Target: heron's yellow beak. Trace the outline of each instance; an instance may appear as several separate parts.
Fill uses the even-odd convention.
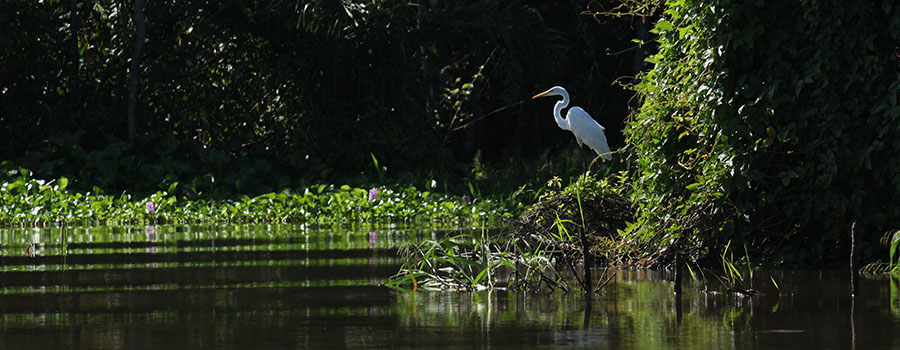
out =
[[[552,89],[551,89],[544,92],[538,94],[532,97],[532,99],[533,99],[537,98],[542,97],[549,93]]]

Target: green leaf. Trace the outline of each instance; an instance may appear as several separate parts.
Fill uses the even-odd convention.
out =
[[[173,194],[176,189],[179,183],[177,182],[178,181],[171,183],[166,192],[169,194]]]
[[[59,190],[62,191],[66,189],[69,182],[68,178],[64,177],[60,177],[58,181],[59,185]]]
[[[657,34],[659,33],[673,30],[674,27],[672,23],[667,20],[663,19],[660,19],[657,23],[654,28],[651,32]]]
[[[898,248],[900,248],[900,231],[898,231],[894,233],[893,238],[891,243],[891,247],[889,251],[889,259],[891,267],[893,270],[894,258],[894,257],[898,251]]]
[[[473,286],[476,284],[478,284],[481,280],[483,278],[486,276],[490,268],[491,267],[486,267],[480,272],[472,282]]]

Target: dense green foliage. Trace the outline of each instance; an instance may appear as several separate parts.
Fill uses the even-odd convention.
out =
[[[325,182],[361,184],[390,180],[419,186],[434,179],[458,193],[467,189],[466,180],[484,179],[491,171],[471,172],[474,163],[503,163],[517,155],[539,156],[548,145],[572,142],[565,132],[544,133],[553,123],[548,109],[527,108],[524,99],[559,82],[583,92],[576,100],[590,111],[614,112],[606,126],[624,119],[626,98],[606,98],[618,90],[605,82],[632,72],[601,52],[629,45],[631,30],[614,22],[594,27],[592,18],[578,14],[588,1],[556,4],[509,1],[428,1],[406,2],[383,1],[149,2],[145,5],[146,36],[139,74],[137,118],[138,139],[128,143],[126,114],[135,32],[133,1],[1,1],[0,25],[0,161],[10,161],[4,170],[27,167],[43,178],[70,177],[72,189],[154,193],[178,181],[181,193],[202,198],[265,193]],[[372,154],[382,166],[373,167]]]
[[[779,2],[722,0],[718,1],[670,1],[654,32],[658,34],[659,52],[648,60],[656,65],[637,88],[644,102],[626,130],[633,149],[633,160],[637,168],[634,197],[642,213],[633,235],[642,242],[688,248],[697,256],[704,256],[707,248],[720,249],[733,239],[748,245],[761,262],[786,262],[821,261],[845,256],[851,223],[859,223],[864,253],[869,253],[884,231],[898,225],[900,198],[900,81],[900,7],[893,1],[846,2],[834,1]]]
[[[317,185],[294,192],[290,191],[273,192],[253,197],[244,196],[235,200],[186,200],[170,193],[174,192],[177,182],[166,191],[159,191],[141,199],[126,193],[115,195],[68,191],[69,180],[63,177],[56,180],[46,181],[31,178],[31,172],[23,169],[0,183],[0,226],[98,225],[225,223],[294,223],[314,225],[425,223],[461,224],[472,225],[481,222],[494,221],[509,215],[501,204],[490,200],[474,199],[467,195],[460,197],[418,190],[413,187],[375,187],[368,189],[345,186]]]

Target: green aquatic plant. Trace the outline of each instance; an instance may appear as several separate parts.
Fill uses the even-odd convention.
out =
[[[419,289],[434,290],[476,290],[500,288],[518,290],[538,291],[545,287],[567,291],[570,289],[564,277],[559,274],[552,262],[552,253],[544,250],[541,244],[533,246],[522,240],[515,238],[507,242],[501,242],[498,236],[491,236],[483,226],[479,234],[463,233],[438,240],[426,240],[418,243],[408,242],[402,246],[399,252],[404,262],[399,271],[385,285],[391,288],[406,291],[415,291]]]
[[[397,289],[416,290],[421,286],[437,289],[464,289],[468,290],[501,286],[511,289],[536,291],[544,289],[570,291],[569,281],[574,281],[583,291],[598,291],[615,276],[604,273],[595,287],[592,280],[593,251],[598,249],[596,242],[616,234],[616,229],[625,226],[625,220],[634,213],[627,200],[610,189],[607,180],[597,180],[592,174],[583,174],[574,183],[559,191],[543,195],[539,203],[516,221],[517,225],[512,231],[501,236],[463,234],[446,239],[412,243],[400,251],[405,263],[387,285]]]
[[[192,200],[174,195],[178,182],[171,184],[168,189],[140,198],[126,192],[116,195],[103,193],[100,189],[86,193],[70,191],[67,187],[69,180],[64,177],[49,181],[32,178],[29,169],[17,169],[0,179],[0,226],[46,226],[159,223],[291,223],[315,225],[376,224],[427,222],[473,224],[486,219],[499,219],[511,215],[500,202],[489,199],[473,199],[421,190],[411,186],[374,186],[368,189],[348,186],[316,185],[304,188],[222,200],[198,199]]]
[[[717,274],[711,274],[730,292],[745,295],[754,295],[759,292],[754,289],[752,284],[753,276],[753,269],[750,263],[750,259],[745,245],[745,254],[744,258],[749,276],[746,280],[747,284],[746,286],[743,273],[738,266],[740,263],[735,261],[733,253],[731,249],[732,242],[728,241],[725,246],[719,257],[723,272],[721,275]]]
[[[720,261],[722,265],[724,280],[726,285],[730,289],[734,288],[739,283],[743,282],[743,276],[737,267],[737,265],[734,261],[733,253],[729,249],[732,242],[728,242],[725,247],[720,256]]]
[[[882,241],[889,244],[889,263],[892,273],[896,273],[900,272],[900,230],[891,232],[885,235]],[[895,255],[898,258],[895,261]]]
[[[881,242],[887,246],[889,255],[888,262],[886,263],[880,261],[868,264],[861,268],[860,272],[875,274],[883,274],[887,273],[900,275],[900,230],[896,231],[889,231],[882,237]]]
[[[491,270],[500,262],[493,259],[487,242],[482,242],[481,238],[468,233],[464,233],[439,240],[428,240],[418,243],[407,242],[400,250],[400,254],[405,261],[400,271],[386,285],[393,288],[400,289],[409,284],[414,291],[419,288],[436,290],[445,289],[463,289],[468,290],[486,288],[482,281],[492,287]]]

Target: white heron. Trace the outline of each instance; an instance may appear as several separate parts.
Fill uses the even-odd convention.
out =
[[[559,86],[555,86],[550,89],[534,96],[533,99],[540,97],[559,95],[563,98],[556,103],[553,111],[556,122],[561,129],[568,130],[573,133],[580,147],[586,144],[600,156],[604,161],[611,160],[611,151],[608,145],[604,132],[605,128],[598,123],[584,110],[577,106],[570,107],[564,120],[561,115],[561,110],[568,105],[570,100],[569,95],[563,87]]]

